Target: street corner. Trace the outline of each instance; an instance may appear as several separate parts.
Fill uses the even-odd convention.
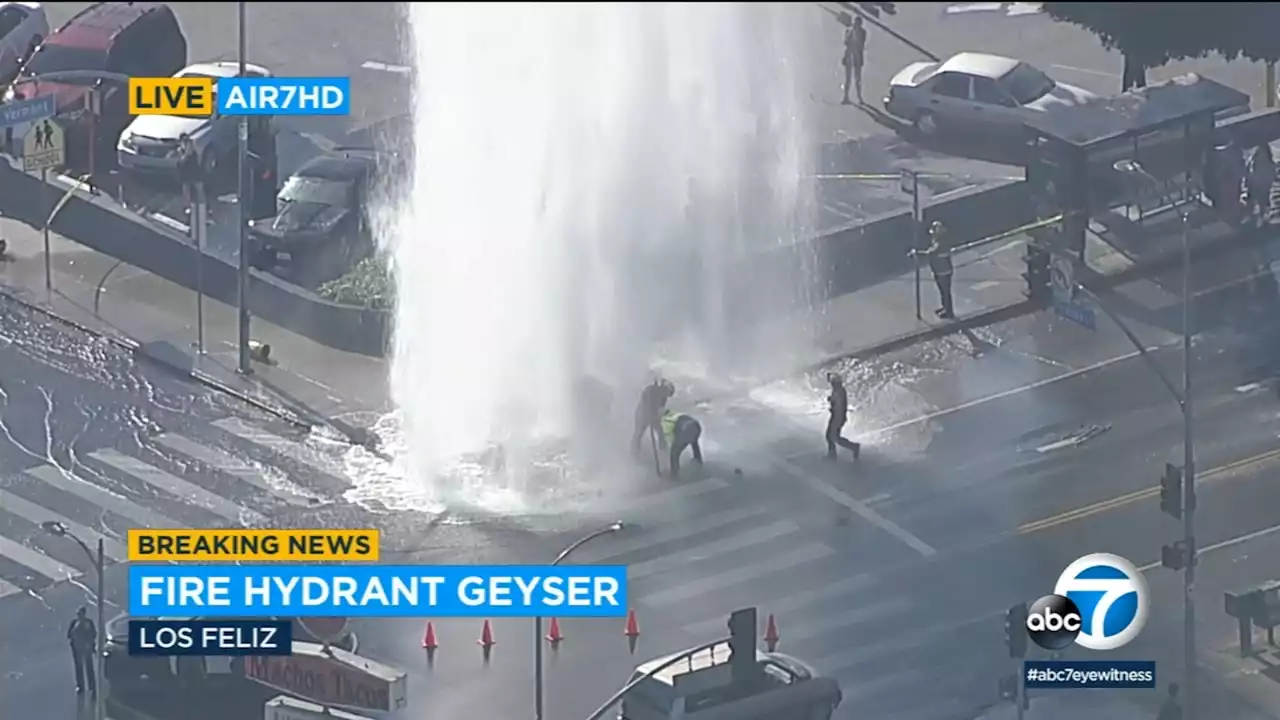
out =
[[[1237,701],[1254,710],[1253,714],[1239,716],[1250,720],[1274,720],[1280,717],[1280,649],[1264,642],[1260,646],[1255,638],[1254,652],[1248,655],[1242,655],[1238,638],[1222,638],[1215,645],[1201,656],[1200,663],[1212,683],[1220,687],[1222,691],[1235,697]],[[1264,713],[1260,708],[1275,708]]]

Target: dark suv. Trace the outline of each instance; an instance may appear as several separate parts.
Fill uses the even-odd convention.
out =
[[[187,43],[173,12],[166,4],[155,2],[102,2],[87,7],[50,35],[23,66],[18,80],[5,98],[5,102],[51,95],[56,97],[58,116],[66,135],[68,168],[106,170],[114,161],[114,149],[120,134],[129,122],[127,86],[119,81],[84,79],[41,80],[39,76],[64,71],[104,71],[132,77],[170,77],[187,64]],[[90,88],[98,87],[99,113],[96,119],[89,116]],[[91,145],[95,149],[94,164],[89,161]]]

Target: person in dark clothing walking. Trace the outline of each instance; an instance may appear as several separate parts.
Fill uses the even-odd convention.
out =
[[[674,385],[670,381],[663,379],[656,379],[642,391],[635,411],[633,436],[631,442],[631,450],[634,456],[639,454],[644,436],[648,432],[655,433],[659,447],[666,448],[666,439],[662,431],[661,422],[666,403],[675,393]]]
[[[825,435],[827,450],[826,459],[831,460],[837,459],[837,446],[850,450],[855,460],[859,459],[861,447],[860,443],[849,440],[841,434],[847,421],[849,407],[848,394],[843,382],[843,378],[838,374],[830,373],[827,378],[831,388],[831,393],[828,398],[830,413]]]
[[[97,629],[93,621],[87,617],[87,608],[81,606],[67,629],[66,636],[72,652],[77,693],[83,694],[87,688],[89,693],[96,693],[96,678],[94,660],[97,649]]]
[[[923,253],[927,258],[939,295],[940,307],[935,313],[940,319],[955,319],[952,290],[952,280],[954,272],[951,250],[944,242],[945,229],[941,221],[934,221],[929,227],[930,245]]]
[[[669,461],[670,475],[673,479],[678,479],[680,470],[680,457],[686,448],[691,449],[695,463],[702,465],[704,461],[699,442],[702,430],[700,423],[694,418],[688,415],[675,413],[668,410],[664,414],[662,419],[663,433],[670,447]]]
[[[850,93],[854,89],[859,104],[863,104],[862,81],[862,75],[865,59],[865,49],[868,35],[861,16],[855,18],[851,24],[847,26],[844,38],[844,53],[842,62],[845,74],[844,79],[842,104],[847,105],[852,104]]]
[[[1182,720],[1183,716],[1183,712],[1179,697],[1179,685],[1176,683],[1170,683],[1167,690],[1167,696],[1160,709],[1157,716],[1157,720]]]

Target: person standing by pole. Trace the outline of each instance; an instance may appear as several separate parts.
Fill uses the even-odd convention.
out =
[[[862,17],[858,16],[846,27],[844,39],[844,52],[843,56],[844,80],[842,105],[848,105],[853,104],[850,95],[851,90],[855,91],[858,104],[863,104],[862,81],[862,73],[865,60],[865,50],[867,38],[867,34]]]
[[[955,319],[952,290],[952,281],[954,269],[951,251],[945,242],[945,228],[940,221],[933,221],[928,230],[930,243],[925,253],[939,293],[940,306],[935,314],[942,319]]]
[[[77,611],[66,632],[73,659],[77,695],[87,692],[97,695],[97,679],[95,671],[98,633],[96,625],[87,615],[87,608],[82,606]]]

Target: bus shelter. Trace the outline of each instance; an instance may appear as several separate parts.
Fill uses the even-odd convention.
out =
[[[1248,111],[1249,95],[1193,73],[1138,90],[1076,106],[1051,109],[1032,125],[1032,150],[1027,169],[1027,180],[1031,185],[1030,198],[1040,219],[1063,215],[1056,246],[1082,259],[1090,219],[1117,208],[1138,209],[1180,204],[1198,198],[1207,154],[1213,147],[1217,122]],[[1122,161],[1131,161],[1139,165],[1144,173],[1122,172],[1115,167]]]

